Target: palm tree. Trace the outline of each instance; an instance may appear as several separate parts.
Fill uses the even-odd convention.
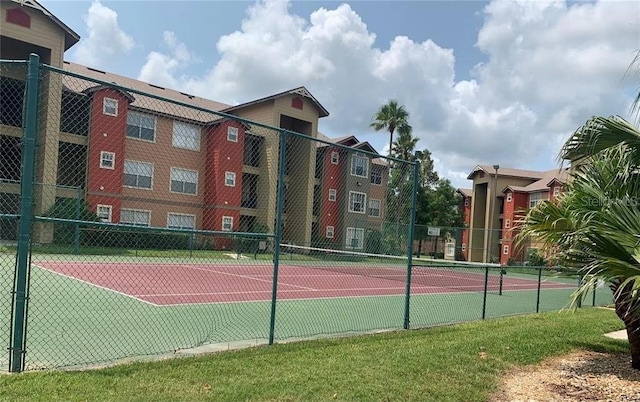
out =
[[[574,169],[571,180],[562,196],[555,201],[541,202],[528,211],[522,223],[519,240],[533,237],[558,251],[555,256],[559,264],[576,269],[586,279],[573,294],[573,303],[582,299],[598,279],[607,281],[614,294],[615,312],[625,325],[630,345],[633,368],[640,370],[640,181],[637,156],[638,148],[624,140],[614,145],[613,133],[609,128],[615,126],[600,120],[590,119],[564,146],[562,155],[576,157],[584,162]],[[601,150],[590,155],[592,150]],[[587,152],[576,152],[580,148]]]
[[[409,114],[404,107],[398,104],[397,100],[390,100],[387,104],[381,106],[374,116],[373,121],[370,125],[375,131],[386,130],[389,132],[389,156],[392,156],[393,152],[393,135],[396,130],[400,130],[411,131],[411,127],[408,122]]]

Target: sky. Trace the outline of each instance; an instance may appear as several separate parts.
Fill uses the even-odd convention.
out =
[[[291,1],[279,0],[233,1],[43,1],[43,5],[82,37],[80,42],[66,52],[65,59],[229,104],[238,104],[304,85],[331,114],[319,121],[319,130],[330,137],[353,135],[372,144],[380,153],[388,153],[388,133],[374,131],[368,127],[378,107],[395,98],[409,113],[414,136],[420,138],[418,148],[431,150],[439,176],[449,179],[455,187],[471,187],[466,177],[479,164],[545,171],[559,166],[557,156],[563,142],[592,115],[620,115],[629,119],[631,102],[640,89],[640,68],[628,70],[640,47],[640,2],[615,0],[599,1]]]

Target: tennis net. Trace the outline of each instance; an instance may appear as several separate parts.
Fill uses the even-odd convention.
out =
[[[350,250],[340,250],[285,244],[281,244],[281,264],[285,265],[331,272],[337,275],[359,276],[406,283],[408,272],[408,256],[388,255],[362,252]],[[483,291],[484,287],[485,276],[488,275],[488,285],[492,287],[498,284],[502,270],[500,264],[490,264],[454,261],[420,258],[412,258],[411,270],[413,286],[421,286],[438,287],[468,291]]]

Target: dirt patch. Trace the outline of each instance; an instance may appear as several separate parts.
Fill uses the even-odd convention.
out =
[[[489,401],[560,401],[564,402],[577,401],[615,401],[619,402],[640,401],[640,370],[631,369],[630,358],[629,354],[608,354],[586,351],[580,351],[571,354],[547,360],[538,365],[526,367],[509,373],[502,380],[500,391],[490,397]]]

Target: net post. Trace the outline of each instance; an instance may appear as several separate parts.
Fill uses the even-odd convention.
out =
[[[20,372],[24,370],[26,339],[26,312],[28,300],[29,260],[29,253],[33,215],[33,203],[36,141],[38,120],[37,115],[40,69],[40,60],[38,55],[31,53],[29,57],[26,81],[25,110],[22,165],[20,217],[18,231],[17,252],[13,294],[13,310],[9,372]]]
[[[489,271],[489,267],[487,264],[485,267],[484,287],[483,300],[482,315],[482,319],[486,319],[487,296],[488,292],[488,283]]]
[[[504,268],[501,265],[500,269],[499,284],[499,294],[500,296],[503,295],[503,277],[505,272],[506,272]]]
[[[582,302],[583,296],[581,293],[577,299],[577,307],[580,308],[582,307]],[[578,280],[578,287],[579,289],[582,285],[583,281],[583,277],[580,273]]]
[[[409,329],[410,323],[410,303],[411,283],[412,267],[413,245],[415,233],[415,221],[416,215],[417,195],[418,183],[419,165],[418,159],[416,156],[414,165],[412,192],[412,205],[410,213],[408,244],[407,250],[408,256],[406,285],[405,298],[404,320],[403,327],[405,329]]]
[[[541,295],[541,291],[542,271],[543,267],[538,267],[538,275],[537,288],[536,307],[536,313],[539,313],[540,299]]]
[[[596,297],[597,281],[594,281],[593,285],[592,298],[592,307],[595,307],[596,303]]]
[[[270,319],[268,345],[274,344],[275,320],[277,296],[278,273],[279,269],[280,253],[280,246],[282,239],[282,218],[284,206],[284,177],[286,165],[286,155],[287,135],[286,131],[280,131],[279,162],[278,172],[277,205],[275,235],[273,276]]]

